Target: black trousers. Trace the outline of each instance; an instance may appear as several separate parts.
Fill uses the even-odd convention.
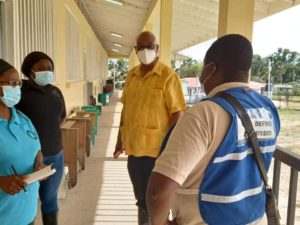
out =
[[[129,156],[127,166],[130,178],[133,186],[135,197],[137,201],[136,205],[139,207],[144,208],[142,209],[147,210],[146,199],[146,193],[148,181],[155,163],[156,158],[148,157],[147,156],[139,157]]]

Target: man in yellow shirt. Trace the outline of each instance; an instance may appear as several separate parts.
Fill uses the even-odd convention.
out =
[[[181,111],[185,110],[186,106],[179,77],[171,68],[159,61],[158,56],[158,49],[159,47],[153,34],[147,31],[141,33],[137,39],[135,50],[141,64],[130,70],[126,79],[124,90],[121,100],[123,105],[119,135],[114,154],[115,159],[122,153],[124,147],[126,155],[128,155],[128,171],[133,187],[138,208],[138,225],[145,225],[149,224],[146,202],[146,191],[148,180],[155,163],[155,159],[159,156],[159,151],[164,137],[171,126],[177,121],[180,116]]]

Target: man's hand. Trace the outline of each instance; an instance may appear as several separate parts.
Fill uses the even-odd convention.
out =
[[[119,155],[123,153],[124,151],[124,147],[121,143],[121,146],[119,146],[117,145],[113,154],[113,155],[115,159],[119,157]]]
[[[124,146],[121,140],[121,134],[120,130],[119,130],[117,138],[117,142],[115,148],[115,152],[114,150],[113,156],[115,159],[119,157],[119,155],[123,153],[125,149],[124,150]]]
[[[167,224],[168,225],[178,225],[178,224],[176,220],[175,218],[174,220],[170,221],[168,219]]]
[[[17,175],[12,175],[10,176],[1,176],[0,179],[0,188],[6,193],[10,195],[13,195],[18,193],[24,188],[28,185],[27,184],[24,180],[26,177],[27,176]]]
[[[179,119],[183,114],[185,112],[181,111],[179,111],[174,113],[173,114],[172,112],[171,117],[169,121],[169,127],[171,127],[175,124],[176,124]]]

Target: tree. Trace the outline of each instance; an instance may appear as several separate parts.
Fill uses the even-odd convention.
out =
[[[109,60],[109,68],[108,68],[111,75],[115,80],[116,81],[122,81],[124,80],[124,76],[127,74],[128,70],[128,60],[122,59],[117,59],[119,60],[113,59],[111,60]]]
[[[255,81],[262,82],[267,82],[268,76],[268,64],[270,60],[271,66],[271,76],[273,84],[284,83],[288,83],[295,84],[300,83],[300,55],[298,52],[287,50],[289,49],[278,48],[278,50],[269,56],[264,58],[258,55],[254,55],[253,57],[251,71],[251,79]]]
[[[254,55],[252,60],[251,73],[251,80],[259,82],[267,82],[268,76],[268,60],[265,58],[261,58],[261,56],[259,55]]]
[[[296,78],[298,78],[300,72],[299,68],[300,54],[294,51],[291,51],[287,49],[279,48],[278,48],[277,52],[274,53],[270,56],[268,58],[271,62],[271,75],[275,84],[278,83],[289,83],[295,81]]]
[[[201,63],[196,60],[194,60],[190,58],[189,59],[182,61],[182,63],[180,67],[178,72],[181,78],[186,77],[195,77],[200,76],[201,71],[202,67],[202,63]]]

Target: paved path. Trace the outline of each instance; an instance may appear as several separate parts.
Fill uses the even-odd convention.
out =
[[[122,105],[119,101],[119,96],[120,92],[116,92],[112,97],[109,106],[104,106],[100,118],[100,127],[99,132],[96,138],[96,143],[93,149],[90,157],[86,159],[86,169],[79,173],[77,186],[67,192],[67,198],[60,201],[60,225],[137,225],[137,210],[131,184],[128,175],[126,165],[127,159],[124,155],[117,160],[112,158],[113,151],[116,141]],[[289,168],[283,165],[281,174],[280,191],[279,206],[282,219],[282,224],[286,224],[286,218],[288,195],[289,173]],[[296,212],[295,225],[300,225],[300,176],[298,180],[297,208]],[[42,225],[40,217],[40,213],[38,213],[36,225]],[[269,173],[270,179],[270,183],[272,183],[272,165]]]
[[[91,156],[86,159],[86,166],[85,170],[79,173],[76,187],[68,191],[66,199],[60,201],[60,225],[137,225],[137,208],[135,205],[135,201],[131,183],[127,171],[127,159],[124,155],[117,160],[112,158],[113,151],[116,141],[122,106],[118,99],[119,91],[112,97],[109,106],[104,106],[100,118],[100,126],[95,145],[92,150]],[[41,225],[40,216],[38,213],[36,224]]]

